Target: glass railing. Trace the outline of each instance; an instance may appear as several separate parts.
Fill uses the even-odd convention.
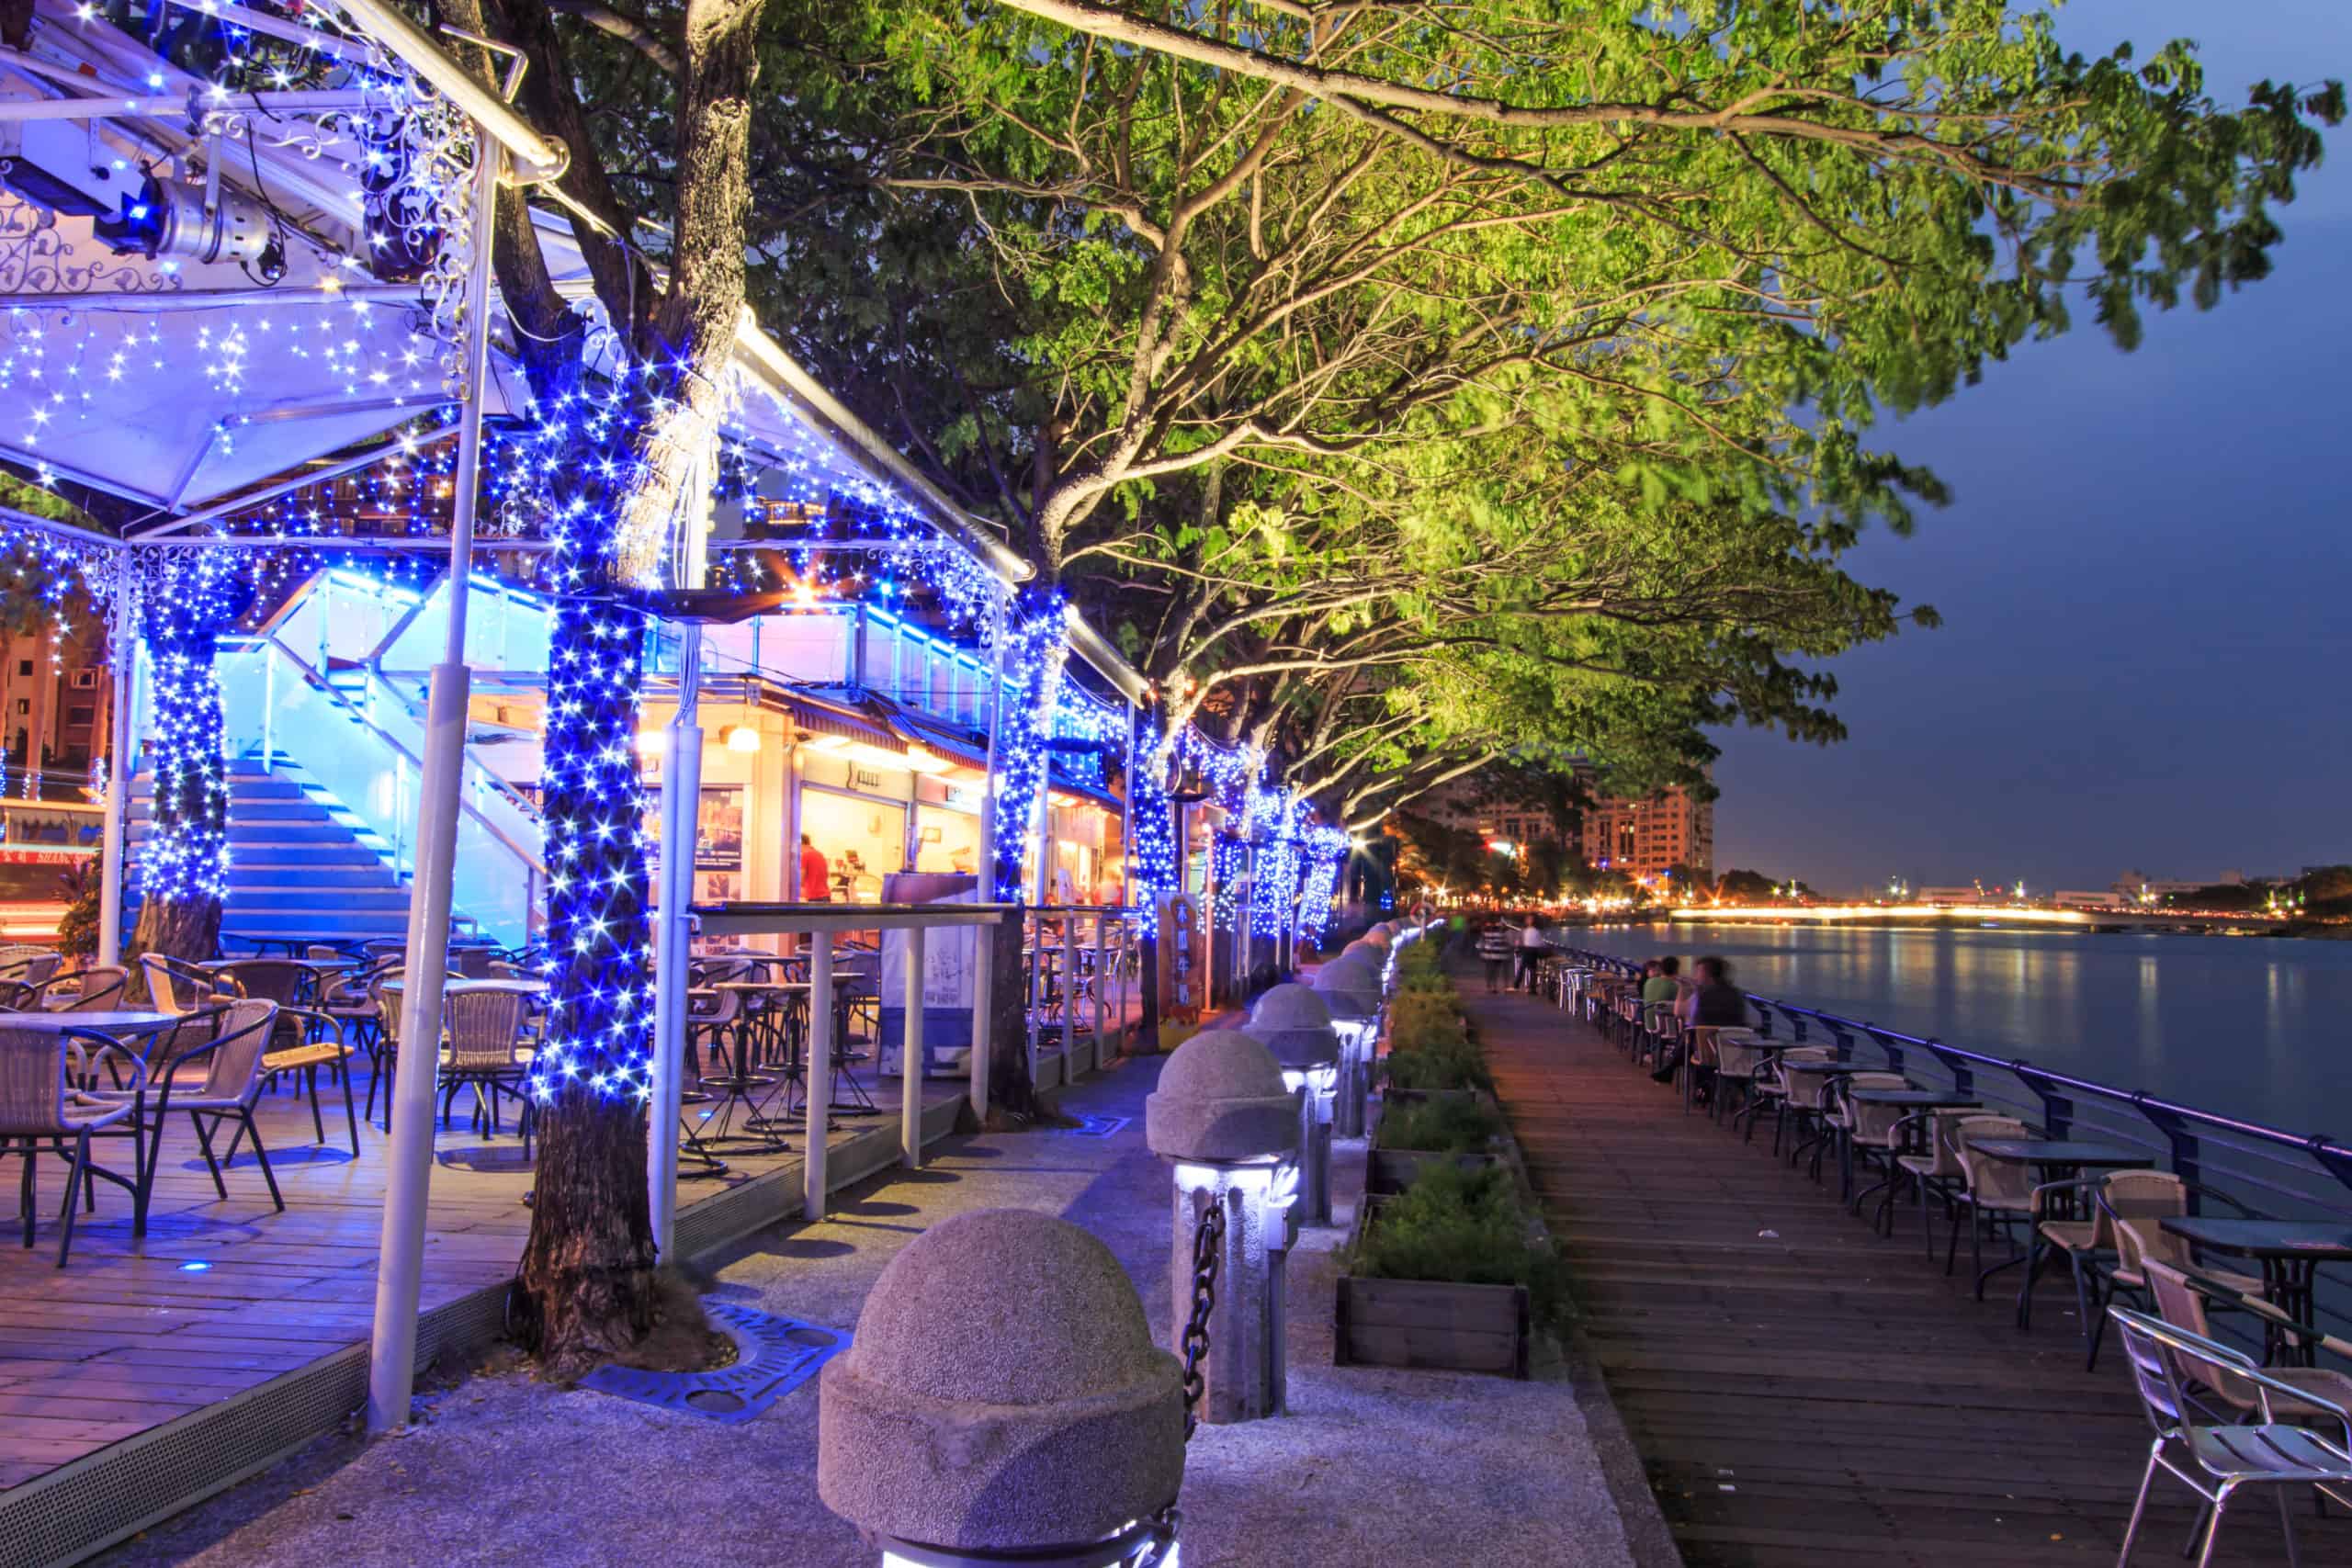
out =
[[[283,756],[383,844],[381,852],[402,880],[413,878],[415,867],[414,832],[424,739],[422,720],[385,687],[365,707],[332,687],[305,661],[282,644],[266,637],[224,646],[216,665],[223,690],[227,745],[232,755]],[[469,756],[463,765],[452,896],[452,909],[484,935],[512,946],[530,940],[543,877],[539,829],[526,805],[479,761]]]

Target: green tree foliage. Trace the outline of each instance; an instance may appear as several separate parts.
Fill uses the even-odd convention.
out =
[[[1839,735],[1820,660],[1903,625],[1902,609],[1838,570],[1840,554],[1873,522],[1902,529],[1939,488],[1865,440],[1876,415],[1942,399],[2025,341],[2065,330],[2081,301],[2127,345],[2147,308],[2212,301],[2266,271],[2281,204],[2341,108],[2341,90],[2257,85],[2242,108],[2213,103],[2188,46],[2070,56],[2041,17],[1992,0],[1797,0],[1782,5],[1321,7],[1283,3],[1129,10],[1057,0],[945,10],[914,0],[778,17],[767,38],[798,64],[787,121],[848,118],[790,174],[773,224],[849,240],[785,240],[770,250],[794,338],[1083,601],[1114,607],[1176,709],[1282,745],[1298,782],[1362,817],[1430,784],[1457,759],[1608,757],[1651,780],[1690,773],[1707,726],[1745,719],[1817,741]]]

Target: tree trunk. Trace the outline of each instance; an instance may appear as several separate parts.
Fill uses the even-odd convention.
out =
[[[147,952],[192,962],[211,958],[217,949],[222,917],[221,900],[214,897],[170,900],[157,895],[144,897],[124,961],[137,971],[137,956]]]
[[[575,1379],[606,1358],[637,1343],[652,1327],[657,1299],[647,1184],[648,1126],[644,1108],[630,1099],[597,1095],[575,1085],[541,1111],[532,1228],[518,1277],[523,1335],[551,1376]]]
[[[526,1332],[541,1362],[559,1376],[576,1376],[616,1350],[636,1343],[650,1328],[657,1303],[646,1168],[651,1008],[648,871],[640,829],[644,808],[635,752],[642,625],[639,616],[593,592],[560,602],[553,636],[542,781],[549,885],[547,930],[550,985],[548,1022],[534,1066],[530,1093],[543,1113],[532,1229],[518,1282]]]
[[[991,1013],[991,1058],[988,1065],[989,1106],[1015,1118],[1035,1117],[1041,1108],[1031,1070],[1027,1034],[1028,999],[1023,959],[1023,920],[1013,919],[1001,920],[995,926],[990,955],[994,969]]]

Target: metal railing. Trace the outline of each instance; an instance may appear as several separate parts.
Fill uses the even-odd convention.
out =
[[[2000,1057],[1777,998],[1745,993],[1758,1018],[1758,1032],[1770,1039],[1781,1023],[1794,1043],[1830,1043],[1840,1060],[1859,1060],[1857,1049],[1868,1045],[1888,1069],[2018,1112],[2052,1137],[2098,1136],[2154,1155],[2194,1190],[2209,1186],[2246,1198],[2250,1207],[2296,1218],[2324,1216],[2352,1220],[2352,1145],[2318,1134],[2302,1134],[2036,1066],[2025,1057]],[[1628,976],[1641,975],[1640,962],[1589,950],[1558,948],[1572,960]],[[2322,1302],[2317,1314],[2352,1328],[2352,1300],[2340,1306]]]
[[[1072,1058],[1083,1038],[1091,1048],[1095,1068],[1106,1063],[1112,1032],[1126,1026],[1129,987],[1138,952],[1140,910],[1120,907],[1080,905],[1035,905],[1023,908],[1024,1003],[1032,1080],[1046,1030],[1058,1031],[1067,1075],[1074,1076],[1079,1067]]]

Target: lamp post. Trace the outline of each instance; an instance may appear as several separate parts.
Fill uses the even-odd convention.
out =
[[[1207,1235],[1217,1275],[1203,1374],[1202,1418],[1214,1423],[1239,1422],[1277,1414],[1283,1406],[1282,1262],[1289,1240],[1291,1168],[1283,1162],[1298,1138],[1298,1102],[1284,1086],[1283,1071],[1264,1044],[1237,1030],[1210,1030],[1192,1037],[1171,1055],[1146,1105],[1146,1138],[1152,1151],[1173,1163],[1175,1175],[1171,1267],[1177,1324],[1188,1322],[1195,1302],[1195,1261]]]
[[[820,1498],[880,1550],[882,1563],[948,1568],[1019,1562],[1028,1568],[1172,1568],[1186,1431],[1182,1366],[1153,1343],[1142,1304],[1115,1256],[1082,1228],[1042,1213],[998,1209],[958,1213],[920,1235],[883,1269],[861,1311],[850,1348],[826,1366],[820,1385],[817,1477]]]

